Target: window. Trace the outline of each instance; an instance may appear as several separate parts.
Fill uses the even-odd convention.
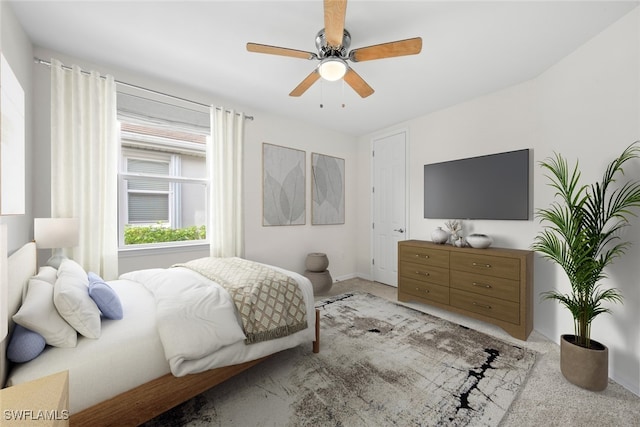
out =
[[[121,248],[138,248],[199,243],[206,241],[208,186],[206,166],[206,146],[209,128],[186,126],[181,122],[173,122],[162,118],[150,116],[153,112],[145,111],[144,117],[126,110],[127,98],[122,102],[122,95],[118,93],[121,153],[119,196],[119,239]],[[147,107],[157,107],[157,104],[142,104]]]
[[[148,226],[156,224],[171,224],[170,209],[174,202],[172,187],[176,188],[172,182],[157,181],[146,178],[131,178],[127,180],[127,193],[126,197],[127,209],[127,224],[132,225],[138,224]],[[124,156],[126,172],[144,175],[159,175],[170,176],[172,158],[162,159],[154,159],[142,152],[127,151]]]

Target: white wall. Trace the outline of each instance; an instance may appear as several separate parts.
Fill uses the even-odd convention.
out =
[[[32,211],[33,197],[31,173],[33,169],[31,158],[29,154],[33,149],[33,136],[31,130],[32,120],[30,112],[32,107],[32,77],[31,73],[32,51],[31,44],[12,11],[4,1],[0,0],[0,50],[7,60],[25,92],[26,128],[25,137],[25,188],[25,215],[6,216],[0,217],[0,223],[7,224],[8,233],[7,240],[7,246],[9,254],[13,252],[26,242],[31,239],[33,218]],[[7,369],[4,358],[0,358],[0,389],[4,386],[5,377]],[[4,352],[10,338],[0,341],[0,346]]]
[[[357,161],[355,138],[323,129],[311,128],[305,124],[273,116],[265,112],[257,114],[255,120],[246,127],[247,144],[245,154],[245,212],[246,258],[277,265],[303,273],[306,255],[310,252],[323,252],[327,254],[330,263],[329,268],[334,279],[351,277],[355,271],[356,259],[356,247],[355,228],[360,219],[356,216],[356,204],[351,201],[356,193]],[[306,225],[262,227],[262,146],[264,142],[306,151]],[[345,225],[311,225],[311,153],[319,153],[345,159]]]
[[[625,147],[640,137],[640,11],[636,9],[534,80],[400,124],[410,129],[409,156],[410,215],[409,238],[429,240],[431,231],[445,221],[423,219],[423,164],[524,148],[532,148],[533,208],[548,206],[554,196],[537,163],[559,151],[572,162],[579,159],[585,182],[599,180],[606,164],[622,152]],[[640,322],[640,288],[637,279],[640,275],[640,221],[634,218],[624,237],[634,243],[626,256],[613,265],[606,284],[620,288],[625,297],[625,304],[613,306],[614,315],[601,315],[593,324],[592,337],[606,344],[610,351],[610,376],[635,394],[640,394],[640,340],[638,329]],[[568,290],[568,281],[558,268],[537,256],[535,260],[534,311],[534,328],[557,343],[561,333],[573,333],[573,324],[568,312],[555,302],[538,300],[537,295],[551,288]],[[464,233],[483,232],[494,237],[494,246],[528,249],[540,228],[537,220],[524,221],[464,221]],[[359,183],[362,195],[358,200],[360,216],[369,215],[369,193],[363,190],[370,188],[369,172],[363,171]],[[359,155],[363,164],[369,162],[368,148],[374,135],[359,137]],[[357,230],[360,249],[369,248],[369,232],[362,227]],[[640,160],[625,169],[629,177],[640,179]],[[369,272],[368,260],[358,258],[358,271]]]
[[[210,94],[199,92],[148,76],[143,76],[121,69],[114,69],[36,47],[35,56],[47,60],[54,56],[66,65],[76,64],[87,70],[92,69],[105,74],[111,74],[118,80],[203,103],[235,108],[255,118],[245,122],[245,192],[244,196],[246,237],[245,242],[247,258],[276,265],[302,273],[304,269],[304,261],[308,252],[326,252],[330,261],[329,269],[334,278],[352,277],[355,267],[355,243],[356,205],[349,200],[355,192],[356,163],[355,138],[343,135],[314,126],[237,105]],[[298,226],[262,227],[262,146],[263,142],[294,148],[306,151],[307,171],[307,214],[306,225]],[[326,226],[311,226],[310,160],[313,152],[344,158],[346,167],[346,221],[344,225]],[[37,155],[34,179],[36,183],[35,216],[50,216],[50,189],[48,185],[50,172],[50,93],[49,70],[46,66],[34,64],[35,95],[38,101],[35,107],[35,142]],[[160,251],[148,251],[138,254],[127,253],[120,256],[120,273],[140,268],[165,267],[177,262],[208,255],[208,249],[202,249],[179,252],[174,250]]]
[[[640,138],[640,9],[636,9],[537,79],[540,125],[539,139],[544,142],[537,155],[549,156],[553,149],[573,159],[579,158],[584,180],[592,182],[600,179],[606,165],[630,143]],[[640,221],[636,217],[623,237],[634,243],[625,256],[616,262],[609,271],[608,285],[618,287],[625,297],[624,304],[612,307],[614,315],[600,315],[592,325],[592,337],[606,344],[610,352],[610,377],[640,395],[640,337],[637,332],[640,321],[640,287],[638,281],[640,274]],[[559,334],[572,330],[570,316],[555,303],[545,302],[538,307],[536,329],[557,341]],[[536,281],[536,291],[544,291],[556,285],[562,289],[567,288],[566,278],[557,270],[545,266],[545,270],[559,280]],[[553,195],[548,187],[541,188],[543,180],[538,171],[535,197],[537,206],[548,206]],[[640,179],[640,161],[624,169],[629,178]]]
[[[32,190],[33,182],[31,174],[32,170],[32,159],[30,155],[33,151],[32,114],[30,114],[33,105],[32,98],[33,91],[32,86],[32,61],[33,53],[31,43],[18,22],[10,6],[4,2],[0,2],[2,11],[0,15],[0,36],[1,44],[0,49],[7,60],[25,92],[26,127],[25,138],[25,180],[26,194],[24,215],[4,216],[0,218],[0,223],[8,223],[8,249],[10,254],[31,239],[33,226],[32,208],[33,204],[33,194]]]

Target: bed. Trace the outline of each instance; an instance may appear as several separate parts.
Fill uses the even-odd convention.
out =
[[[206,364],[198,364],[184,371],[182,365],[167,361],[164,337],[158,329],[160,306],[157,302],[157,296],[136,280],[140,277],[135,274],[122,275],[120,279],[107,282],[120,298],[124,315],[121,320],[101,319],[101,336],[97,339],[91,339],[78,335],[76,346],[71,348],[48,347],[38,357],[28,362],[11,366],[7,378],[7,386],[18,384],[65,370],[69,370],[69,381],[71,425],[138,425],[257,364],[276,352],[307,343],[313,343],[312,349],[314,353],[319,351],[319,317],[314,305],[312,284],[305,277],[296,273],[272,267],[297,282],[302,292],[306,309],[306,323],[303,329],[285,336],[250,344],[240,341],[222,347],[206,358]],[[34,243],[28,243],[8,258],[9,281],[9,326],[14,326],[11,318],[20,308],[25,285],[36,272],[36,252]],[[5,342],[1,361],[7,366]]]

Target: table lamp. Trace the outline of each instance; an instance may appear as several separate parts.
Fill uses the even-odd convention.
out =
[[[62,261],[65,257],[62,252],[63,248],[68,248],[77,246],[79,242],[79,222],[78,218],[34,218],[34,238],[36,243],[36,247],[40,249],[53,249],[53,254],[45,264],[57,269]]]

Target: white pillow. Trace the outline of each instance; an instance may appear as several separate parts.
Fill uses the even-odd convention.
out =
[[[57,270],[50,266],[41,266],[38,273],[35,277],[34,275],[33,278],[42,280],[49,283],[53,286],[57,279]],[[23,289],[22,301],[25,301],[28,288],[26,285]]]
[[[58,269],[58,276],[54,288],[54,304],[61,316],[77,331],[82,335],[88,338],[96,339],[100,337],[101,331],[101,327],[100,310],[88,294],[88,279],[87,274],[81,266],[71,259],[64,259]]]
[[[57,279],[57,271],[54,267],[48,266],[40,266],[38,273],[34,278],[46,281],[52,285],[54,285]]]
[[[75,347],[77,342],[77,333],[59,314],[53,302],[54,286],[40,279],[31,278],[28,283],[26,296],[21,307],[13,317],[14,322],[28,329],[38,333],[45,338],[47,344],[58,347]]]

